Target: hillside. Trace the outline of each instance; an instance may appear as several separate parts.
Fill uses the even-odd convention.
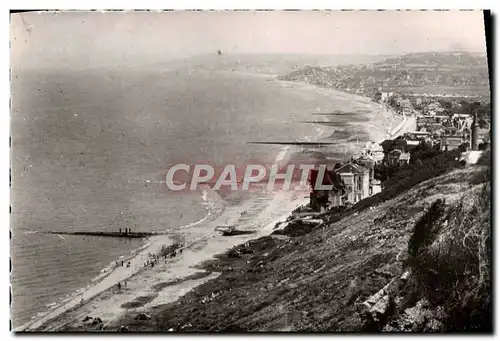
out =
[[[455,93],[467,95],[489,96],[489,81],[487,59],[484,54],[475,54],[462,52],[458,53],[446,53],[413,53],[387,59],[370,64],[354,65],[348,65],[336,67],[326,67],[308,66],[304,68],[279,77],[280,80],[306,82],[327,87],[333,87],[349,91],[358,91],[364,93],[370,93],[381,87],[383,91],[396,91],[400,93],[408,92],[419,93],[434,93],[438,94]]]
[[[490,206],[489,159],[482,158],[481,164],[465,167],[456,160],[456,153],[450,152],[425,161],[419,166],[423,173],[416,178],[400,179],[379,195],[365,199],[346,212],[328,212],[322,217],[326,222],[312,229],[298,223],[284,231],[239,246],[203,266],[204,270],[221,275],[190,291],[176,302],[153,308],[150,321],[137,321],[133,310],[110,326],[111,330],[125,324],[133,331],[319,331],[356,332],[391,331],[491,331],[489,236],[490,228]],[[164,283],[163,288],[172,284]]]

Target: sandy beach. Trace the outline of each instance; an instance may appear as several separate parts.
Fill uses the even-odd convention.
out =
[[[125,262],[130,261],[130,267],[120,266],[79,292],[64,301],[60,302],[45,314],[21,327],[15,331],[38,331],[77,330],[84,327],[82,321],[86,316],[101,318],[105,330],[107,325],[129,311],[147,312],[149,308],[174,301],[193,288],[217,276],[216,272],[210,274],[198,269],[196,265],[226,251],[233,246],[270,234],[276,223],[285,220],[295,208],[308,202],[308,197],[291,192],[275,192],[262,194],[246,201],[241,205],[226,207],[220,215],[199,223],[185,226],[182,235],[168,236],[163,235],[151,238],[146,246],[137,253],[124,258]],[[369,120],[361,123],[372,141],[379,141],[388,137],[395,127],[404,123],[400,117],[396,117],[383,106],[373,102],[368,98],[346,93],[333,89],[320,88],[307,84],[276,81],[282,87],[292,87],[296,91],[303,91],[305,96],[311,91],[328,93],[341,110],[357,111]],[[158,254],[163,246],[170,245],[174,242],[181,242],[184,246],[181,254],[173,258],[161,259],[155,267],[144,266],[148,254]],[[249,234],[225,237],[214,231],[217,225],[237,225],[238,229],[254,232]],[[346,152],[354,154],[364,147],[364,143],[352,143]],[[286,148],[276,160],[286,157]],[[122,287],[118,289],[119,281]]]

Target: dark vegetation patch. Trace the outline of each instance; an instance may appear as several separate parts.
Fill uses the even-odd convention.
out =
[[[211,274],[208,272],[202,272],[200,271],[186,277],[177,279],[170,281],[157,284],[151,288],[156,292],[158,292],[168,287],[190,280],[194,280],[206,277]],[[154,300],[158,295],[157,293],[149,295],[136,297],[133,301],[127,302],[121,305],[121,308],[128,309],[133,309],[141,307],[150,302]]]
[[[491,168],[489,167],[483,167],[480,172],[475,173],[473,179],[469,182],[473,185],[475,185],[487,183],[491,181]]]
[[[167,287],[179,284],[180,283],[191,280],[194,280],[206,277],[210,275],[212,273],[208,272],[202,272],[200,271],[183,278],[180,278],[170,281],[159,283],[153,286],[153,290],[157,292],[161,291]]]
[[[301,220],[297,220],[292,223],[288,224],[285,228],[279,230],[273,231],[273,233],[271,234],[286,235],[292,237],[296,237],[304,235],[310,233],[315,227],[315,225],[303,223]]]
[[[154,300],[157,296],[157,294],[150,294],[152,295],[142,296],[137,297],[132,301],[128,302],[121,305],[121,308],[128,309],[132,309],[141,307],[146,304]]]

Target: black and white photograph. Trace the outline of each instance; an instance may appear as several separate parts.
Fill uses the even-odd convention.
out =
[[[12,333],[160,333],[164,334],[215,333],[493,333],[492,234],[492,90],[491,11],[483,10],[206,10],[39,10],[10,12],[10,109],[10,328]]]

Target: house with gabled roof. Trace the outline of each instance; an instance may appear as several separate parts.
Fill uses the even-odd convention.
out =
[[[371,181],[374,177],[375,166],[376,162],[371,158],[365,156],[361,156],[363,157],[360,157],[354,161],[357,165],[360,165],[369,170],[369,180]]]
[[[388,153],[387,158],[387,164],[392,167],[397,166],[401,166],[409,163],[410,159],[410,154],[399,149],[395,149]]]
[[[350,203],[355,203],[369,196],[370,180],[370,171],[365,167],[354,162],[355,161],[351,161],[343,165],[341,165],[334,171],[341,176],[340,177],[344,185],[345,190],[347,199]]]
[[[336,171],[327,169],[320,185],[332,187],[330,190],[316,190],[315,187],[318,179],[319,169],[312,169],[309,174],[309,183],[312,189],[310,196],[310,201],[311,207],[315,210],[328,207],[328,206],[332,207],[341,206],[344,204],[344,200],[345,190],[341,178]]]

